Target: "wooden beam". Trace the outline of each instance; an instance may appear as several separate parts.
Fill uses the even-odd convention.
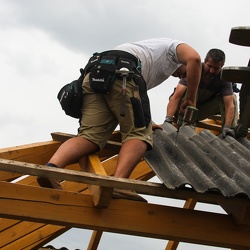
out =
[[[76,136],[77,135],[65,133],[59,132],[54,132],[52,133],[51,134],[51,135],[54,141],[59,141],[63,142],[69,139],[70,138],[72,138]],[[121,142],[121,136],[120,131],[116,130],[118,131],[114,131],[110,137],[109,140],[117,142]]]
[[[7,244],[2,246],[1,249],[2,250],[24,249],[29,250],[34,248],[34,246],[36,250],[38,246],[42,246],[52,240],[52,236],[54,238],[67,231],[69,228],[65,229],[65,227],[56,225],[46,225],[42,224],[45,225],[36,230],[27,234],[23,234],[22,236],[11,241],[8,241]],[[29,223],[31,225],[36,225],[39,223],[27,222],[19,223],[23,226],[20,229],[19,235],[22,231],[26,231],[24,229],[25,223]],[[12,237],[13,237],[15,232],[8,230],[13,233]],[[1,238],[2,239],[3,239],[2,234],[0,234]]]
[[[0,171],[0,181],[11,181],[21,176],[21,174],[17,174],[3,171]]]
[[[154,172],[147,162],[143,160],[141,160],[137,165],[135,169],[133,171],[130,176],[131,179],[137,179],[146,181],[155,176],[155,174]]]
[[[93,196],[93,201],[96,207],[107,207],[109,204],[112,197],[113,189],[114,188],[106,187],[102,187],[97,185],[93,185],[89,184],[88,187],[90,191],[90,192]],[[98,175],[107,176],[107,174],[99,158],[96,154],[92,154],[87,157],[86,165],[85,168],[88,173],[94,173]]]
[[[40,223],[28,222],[3,218],[0,218],[0,240],[5,230],[9,232],[8,237],[5,233],[4,238],[6,242],[10,242],[9,249],[25,249],[29,250],[33,247],[37,246],[42,246],[56,237],[70,229],[69,227],[60,226],[54,225],[44,225],[41,227]],[[88,189],[86,184],[67,182],[62,183],[63,188],[69,191],[80,192],[85,189]],[[33,176],[27,176],[26,178],[19,181],[18,183],[24,185],[31,185],[36,186],[37,184]],[[20,231],[23,235],[21,238],[13,239],[15,234],[10,233],[16,231]],[[34,230],[32,233],[30,230],[31,226]],[[49,236],[47,232],[52,232]],[[16,244],[22,247],[16,247]],[[74,183],[73,187],[70,186]],[[45,233],[41,232],[44,230]],[[43,188],[38,187],[41,189]],[[19,229],[22,228],[22,230]]]
[[[7,229],[12,227],[18,224],[19,222],[20,221],[7,219],[1,218],[0,219],[0,233]]]
[[[76,137],[76,135],[72,134],[65,133],[59,132],[55,132],[51,133],[51,134],[53,141],[57,141],[62,142],[62,143],[71,138]]]
[[[49,141],[47,142],[43,142],[35,143],[19,146],[11,147],[0,149],[0,158],[20,161],[33,163],[38,164],[46,164],[47,162],[58,148],[61,144],[61,142]]]
[[[198,202],[194,199],[187,199],[184,205],[185,210],[186,209],[191,209],[193,210],[195,206],[197,203]],[[179,244],[179,242],[177,241],[171,241],[171,239],[168,243],[166,248],[164,249],[167,250],[176,250]]]
[[[99,243],[102,235],[104,233],[101,231],[94,231],[90,240],[87,250],[97,250],[98,248]]]
[[[120,142],[108,141],[107,142],[107,143],[104,148],[100,151],[96,153],[99,157],[101,161],[103,161],[118,154],[120,150],[121,146],[121,143]]]
[[[205,129],[212,130],[216,131],[221,132],[222,129],[220,125],[206,123],[205,121],[198,121],[200,122],[196,122],[196,127]]]
[[[108,208],[102,209],[94,207],[91,195],[75,193],[59,190],[44,189],[10,183],[0,182],[0,190],[7,190],[0,193],[0,214],[2,217],[60,225],[65,226],[105,231],[128,234],[170,240],[175,240],[185,242],[223,247],[229,248],[244,249],[250,248],[249,233],[250,235],[250,227],[236,224],[232,217],[228,215],[185,209],[124,200],[112,200]]]
[[[45,225],[41,228],[39,223],[35,223],[38,229],[31,233],[27,230],[31,227],[26,223],[35,224],[32,222],[24,222],[16,220],[6,219],[0,218],[0,239],[1,237],[1,231],[5,230],[9,230],[12,232],[17,231],[16,226],[18,227],[22,225],[22,231],[23,235],[22,238],[13,241],[11,234],[10,237],[12,238],[5,239],[9,242],[13,242],[10,244],[10,249],[19,249],[11,246],[15,244],[19,244],[22,249],[26,249],[26,246],[28,250],[35,246],[42,246],[50,241],[62,233],[68,230],[70,228],[56,226],[52,225]],[[145,161],[141,161],[133,172],[131,177],[137,179],[137,178],[146,180],[152,177],[152,170]],[[68,181],[62,182],[62,185],[64,190],[79,192],[87,188],[87,185],[83,183],[77,183]],[[109,159],[102,163],[102,164],[109,175],[113,175],[115,164],[116,166],[117,156]],[[27,176],[25,179],[19,180],[18,184],[37,186],[36,182],[35,177],[31,176]],[[44,233],[41,233],[41,230],[50,231],[54,233],[46,237]],[[79,169],[79,166],[77,167],[78,164],[67,166],[67,168],[72,169]],[[97,245],[98,239],[93,239],[93,247]],[[7,175],[14,175],[14,173],[4,172]],[[101,234],[99,230],[97,234],[96,230],[94,233],[97,236]],[[37,238],[41,239],[38,241],[34,240]],[[30,245],[32,241],[36,241],[31,245]]]
[[[226,204],[222,202],[220,205],[228,214],[232,214],[234,218],[237,223],[242,224],[250,225],[250,206],[242,206],[239,204]]]
[[[12,242],[16,241],[17,239],[21,238],[25,235],[23,232],[23,227],[26,228],[25,231],[26,234],[34,231],[34,229],[38,229],[42,227],[45,224],[39,223],[32,223],[25,221],[27,222],[19,223],[15,226],[15,230],[6,230],[2,232],[1,233],[0,249]],[[17,248],[15,249],[19,249],[21,248]]]
[[[96,207],[107,207],[110,203],[112,196],[113,192],[113,188],[97,186],[95,185],[88,185],[90,192],[93,196],[93,201]],[[87,160],[84,159],[84,161],[80,161],[80,167],[86,169],[87,172],[93,173],[105,176],[107,176],[107,174],[103,166],[100,161],[99,157],[95,154],[92,154],[87,157]],[[88,246],[88,250],[96,250],[100,241],[103,232],[99,230],[100,231],[93,231],[92,236]],[[85,167],[84,163],[86,163]]]
[[[101,161],[104,160],[105,160],[119,153],[121,146],[121,136],[119,132],[120,131],[115,131],[111,136],[104,148],[100,151],[96,153],[99,157]],[[52,137],[54,141],[64,142],[69,139],[75,137],[75,135],[71,134],[62,133],[58,132],[53,132],[55,133],[51,133]]]
[[[193,189],[173,190],[167,188],[164,184],[148,182],[123,178],[118,178],[110,176],[105,176],[88,173],[77,171],[64,169],[54,168],[42,165],[26,163],[15,161],[10,160],[0,159],[0,170],[15,172],[20,173],[37,176],[41,176],[77,182],[114,188],[114,187],[124,189],[133,190],[138,193],[156,196],[178,199],[186,200],[189,198],[193,198],[200,202],[203,202],[215,204],[219,204],[222,202],[229,205],[231,204],[236,205],[237,203],[243,206],[250,207],[250,199],[230,198],[226,198],[219,194],[207,193],[205,194],[194,192]]]

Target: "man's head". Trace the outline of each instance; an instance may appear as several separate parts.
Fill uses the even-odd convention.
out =
[[[207,80],[212,80],[215,76],[219,74],[221,70],[224,65],[225,61],[225,54],[222,50],[218,49],[212,49],[210,50],[209,50],[206,56],[204,61],[203,78]]]

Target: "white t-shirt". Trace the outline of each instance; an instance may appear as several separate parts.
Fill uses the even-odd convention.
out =
[[[172,75],[176,69],[182,65],[178,61],[176,53],[176,47],[183,42],[174,39],[168,38],[160,38],[156,39],[152,39],[135,42],[122,44],[114,48],[114,50],[120,50],[128,52],[132,54],[141,60],[142,68],[141,73],[145,80],[147,85],[148,90],[160,84]]]

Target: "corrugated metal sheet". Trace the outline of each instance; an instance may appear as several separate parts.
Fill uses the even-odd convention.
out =
[[[177,189],[190,186],[196,191],[200,193],[211,192],[217,192],[226,197],[245,197],[250,198],[250,143],[245,137],[238,140],[228,136],[224,139],[220,136],[216,136],[208,130],[204,130],[197,134],[190,126],[185,126],[180,129],[176,145],[176,128],[170,124],[165,123],[162,130],[157,129],[154,133],[154,146],[153,150],[146,152],[145,159],[156,173],[161,181],[170,189]]]

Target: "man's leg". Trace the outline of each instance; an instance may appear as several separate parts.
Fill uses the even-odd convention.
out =
[[[76,163],[77,162],[83,157],[89,154],[94,152],[98,149],[97,145],[82,137],[74,137],[64,142],[58,149],[49,161],[48,166],[52,167],[56,167],[63,168],[70,164]],[[40,186],[49,188],[62,189],[61,185],[60,184],[56,179],[52,179],[43,177],[38,177],[37,180]]]
[[[114,175],[116,177],[123,178],[127,178],[129,177],[133,170],[142,158],[144,154],[147,149],[147,144],[144,142],[140,140],[136,139],[130,139],[124,143],[119,154],[116,169]],[[113,197],[113,198],[118,199],[128,199],[143,202],[147,202],[147,200],[137,194],[136,192],[128,190],[114,188]]]
[[[114,175],[115,177],[128,178],[132,172],[133,170],[142,158],[144,154],[147,149],[147,144],[144,142],[140,140],[136,139],[130,139],[124,143],[120,151],[118,158],[116,169]]]
[[[79,159],[85,156],[98,150],[98,146],[94,143],[82,137],[75,137],[68,140],[63,143],[52,157],[49,162],[55,164],[57,167],[62,168],[66,167],[67,165],[75,163],[79,161]]]

